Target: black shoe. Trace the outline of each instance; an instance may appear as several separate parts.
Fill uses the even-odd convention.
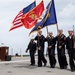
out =
[[[35,64],[32,64],[32,66],[35,66]]]
[[[55,65],[52,65],[51,68],[55,68]]]
[[[74,72],[75,70],[75,65],[74,67]]]
[[[45,67],[47,63],[48,62],[44,63],[44,67]]]
[[[55,68],[55,65],[51,65],[50,69],[51,68]]]
[[[42,67],[42,65],[38,65],[38,67]]]
[[[56,68],[52,66],[51,66],[50,68]]]
[[[60,67],[60,69],[64,69],[64,67]]]
[[[75,67],[74,70],[75,72]]]
[[[75,70],[73,69],[71,69],[71,72],[74,72]]]
[[[64,66],[64,69],[67,69],[67,66]]]

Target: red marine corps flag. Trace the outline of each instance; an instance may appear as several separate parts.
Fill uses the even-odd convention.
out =
[[[34,8],[26,14],[24,15],[23,16],[21,20],[25,27],[25,28],[29,29],[36,25],[37,21],[42,14],[42,13],[44,10],[44,5],[42,0],[40,3],[41,4],[39,4]]]

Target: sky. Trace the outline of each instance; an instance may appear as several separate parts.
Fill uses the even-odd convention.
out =
[[[31,38],[34,38],[37,34],[37,32],[33,33],[29,36],[28,36],[31,30],[32,29],[27,29],[23,26],[19,28],[13,30],[9,32],[10,27],[12,26],[12,22],[16,16],[19,12],[21,10],[25,7],[27,6],[35,0],[0,0],[0,46],[2,46],[2,42],[4,46],[8,46],[9,48],[9,54],[12,55],[16,54],[16,53],[20,54],[24,54],[24,55],[26,54],[25,51],[29,42]],[[56,13],[58,25],[59,29],[63,29],[63,32],[67,37],[68,35],[67,31],[70,29],[73,29],[73,25],[75,24],[75,0],[54,0],[55,2]],[[57,30],[56,25],[52,25],[54,26],[50,26],[49,25],[48,30],[53,32],[54,36],[58,35],[57,34]],[[46,38],[47,35],[47,32],[45,27],[44,29],[42,29],[43,34]],[[46,7],[50,0],[43,0],[44,2],[44,6]],[[36,4],[39,4],[41,1],[42,0],[36,0]]]

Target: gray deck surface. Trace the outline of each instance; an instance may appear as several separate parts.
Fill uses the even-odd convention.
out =
[[[75,75],[75,72],[71,72],[70,69],[69,65],[68,64],[68,69],[64,70],[59,69],[58,60],[56,65],[57,66],[53,69],[49,67],[49,64],[48,57],[46,57],[47,61],[48,62],[46,67],[42,66],[44,67],[37,67],[37,56],[36,59],[36,65],[34,66],[29,66],[30,62],[30,58],[28,57],[12,57],[12,60],[10,61],[4,61],[0,62],[0,75]],[[67,59],[68,61],[68,56]],[[56,59],[57,59],[57,58],[56,57]]]

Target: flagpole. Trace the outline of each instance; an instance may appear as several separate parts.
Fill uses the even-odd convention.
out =
[[[57,35],[58,33],[58,29],[59,31],[58,24],[57,22],[56,26],[57,30]],[[54,10],[54,11],[56,15],[56,10]],[[54,6],[55,8],[55,4],[54,2]],[[57,18],[57,17],[56,16],[56,18]]]
[[[37,1],[35,0],[34,0],[35,2]]]
[[[58,26],[58,22],[56,25],[57,29],[57,33],[58,33],[58,29],[59,31]]]
[[[46,25],[47,35],[48,37],[48,27]]]
[[[75,35],[74,24],[73,26],[73,30],[74,42],[74,48],[75,46]]]
[[[73,27],[73,34],[75,37],[74,28],[74,24]]]

